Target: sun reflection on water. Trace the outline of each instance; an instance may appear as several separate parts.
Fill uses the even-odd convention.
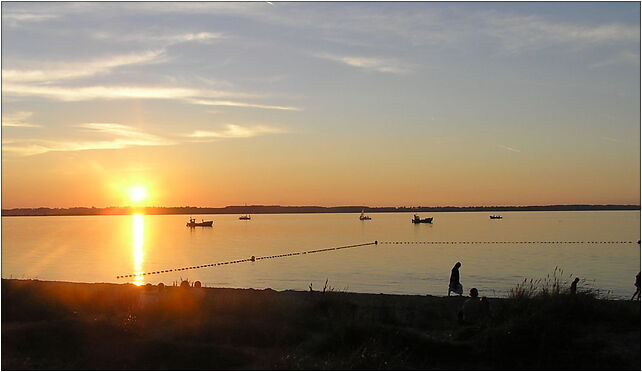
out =
[[[141,214],[134,214],[132,219],[133,239],[132,245],[133,245],[134,273],[135,275],[133,283],[136,285],[144,285],[144,277],[138,274],[144,273],[142,268],[144,260],[144,216]]]

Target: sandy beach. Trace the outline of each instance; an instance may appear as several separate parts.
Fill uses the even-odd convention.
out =
[[[183,370],[318,370],[385,369],[389,370],[462,369],[640,369],[640,302],[600,300],[589,294],[520,298],[490,299],[491,317],[477,325],[459,325],[456,314],[467,297],[446,297],[349,293],[315,288],[311,291],[276,291],[269,289],[184,288],[168,286],[159,293],[157,287],[148,288],[125,284],[94,284],[2,279],[2,368],[8,370],[40,369],[154,370],[162,369]]]

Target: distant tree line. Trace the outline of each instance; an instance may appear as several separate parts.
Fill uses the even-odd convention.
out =
[[[640,210],[640,205],[584,205],[574,204],[572,205],[519,206],[479,206],[457,207],[453,206],[431,207],[420,206],[412,207],[383,207],[349,206],[326,207],[318,206],[289,206],[267,205],[235,206],[228,206],[220,208],[185,206],[181,207],[108,207],[104,208],[88,207],[56,208],[26,208],[2,209],[2,216],[39,216],[102,215],[125,215],[139,213],[151,215],[193,214],[272,214],[295,213],[358,213],[364,210],[369,213],[400,212],[460,212],[481,211],[491,212],[514,211],[584,211],[607,210]]]

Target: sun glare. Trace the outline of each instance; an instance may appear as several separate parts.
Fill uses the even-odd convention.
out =
[[[147,192],[145,188],[139,186],[135,187],[134,187],[129,190],[129,194],[131,201],[136,202],[140,202],[146,199],[147,197]]]
[[[133,241],[133,247],[134,269],[136,275],[133,282],[135,285],[139,286],[144,284],[144,277],[141,275],[142,271],[142,267],[144,260],[144,219],[143,215],[139,214],[135,214],[132,219]]]

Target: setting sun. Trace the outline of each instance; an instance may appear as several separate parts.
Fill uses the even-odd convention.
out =
[[[147,192],[145,188],[143,187],[138,186],[130,189],[129,192],[130,200],[134,202],[140,202],[146,199],[147,197]]]

